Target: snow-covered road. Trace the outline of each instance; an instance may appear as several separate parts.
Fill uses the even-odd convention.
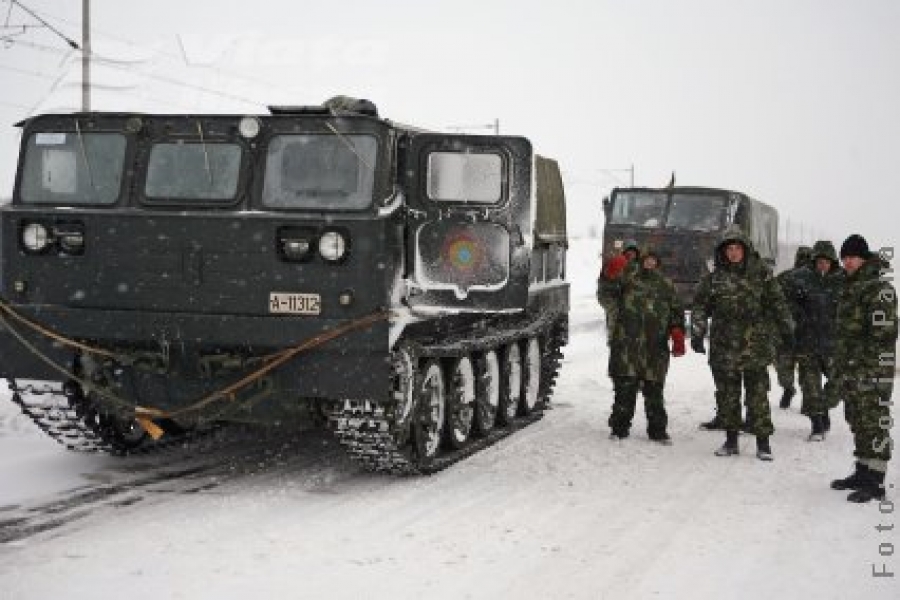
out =
[[[712,381],[702,357],[693,354],[674,360],[666,393],[674,445],[668,448],[647,441],[642,414],[636,418],[631,438],[622,443],[610,441],[606,424],[611,402],[601,313],[592,299],[598,240],[575,240],[569,256],[573,293],[572,334],[551,410],[540,421],[459,464],[428,478],[397,478],[361,473],[328,437],[317,433],[297,438],[273,451],[247,450],[248,461],[232,458],[205,471],[203,460],[189,477],[146,482],[94,501],[78,514],[68,511],[66,524],[0,544],[0,599],[196,598],[611,598],[900,598],[898,577],[873,577],[873,571],[900,572],[900,519],[892,503],[852,505],[827,486],[831,478],[846,475],[851,465],[851,438],[839,413],[826,443],[806,443],[807,421],[795,410],[775,410],[774,463],[757,461],[752,439],[742,436],[742,455],[731,459],[712,456],[721,435],[696,428],[712,414]],[[101,456],[70,454],[37,432],[5,397],[0,398],[0,529],[78,493],[141,478],[141,465]],[[887,480],[895,490],[900,482],[895,466]]]

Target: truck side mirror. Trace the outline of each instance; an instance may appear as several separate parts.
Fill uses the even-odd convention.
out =
[[[611,203],[608,196],[603,198],[602,202],[603,208],[604,213],[607,219],[609,219],[611,211]]]

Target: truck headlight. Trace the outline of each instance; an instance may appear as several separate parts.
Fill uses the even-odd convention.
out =
[[[323,233],[319,238],[318,247],[319,253],[322,258],[330,262],[337,262],[343,259],[346,255],[348,244],[347,240],[341,232],[332,230]]]
[[[84,253],[84,248],[85,244],[84,233],[80,228],[70,227],[65,228],[57,228],[54,230],[55,238],[58,240],[60,248],[65,254],[74,255],[80,255]]]
[[[46,227],[40,223],[29,223],[22,228],[21,235],[21,243],[27,251],[35,253],[42,252],[50,245],[51,237]]]

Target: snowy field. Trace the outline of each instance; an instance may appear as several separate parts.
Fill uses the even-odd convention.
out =
[[[713,385],[703,357],[692,354],[673,361],[666,392],[674,446],[665,447],[647,441],[642,413],[636,417],[631,438],[621,443],[609,441],[607,422],[611,404],[602,316],[593,296],[599,240],[574,240],[570,253],[570,277],[573,281],[572,333],[552,407],[542,420],[448,470],[423,478],[395,478],[361,473],[326,435],[312,434],[276,452],[233,460],[232,471],[204,475],[192,487],[168,481],[97,499],[85,513],[65,512],[65,499],[86,490],[103,490],[139,474],[141,465],[108,457],[70,454],[35,430],[4,394],[0,401],[0,531],[32,507],[58,507],[66,524],[0,545],[0,599],[86,599],[391,598],[491,599],[766,598],[900,598],[898,577],[873,577],[873,572],[900,572],[900,519],[892,502],[853,505],[827,483],[850,472],[852,442],[841,413],[833,413],[833,431],[825,443],[807,443],[808,421],[796,411],[774,409],[773,464],[755,459],[753,438],[742,436],[740,457],[719,458],[712,455],[724,435],[696,427],[713,414]],[[888,475],[889,499],[897,498],[898,470],[894,462]],[[775,406],[781,391],[775,388],[769,396]]]

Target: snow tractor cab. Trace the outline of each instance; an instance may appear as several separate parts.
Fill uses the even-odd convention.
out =
[[[567,335],[568,285],[565,281],[565,201],[557,163],[534,154],[526,138],[429,133],[381,118],[372,102],[339,97],[316,107],[273,107],[269,115],[159,115],[120,113],[47,114],[22,121],[22,142],[13,199],[0,210],[0,374],[9,382],[14,400],[45,432],[70,448],[126,454],[149,450],[229,421],[272,426],[314,421],[328,423],[352,456],[370,469],[402,473],[433,472],[538,418],[552,391]]]

